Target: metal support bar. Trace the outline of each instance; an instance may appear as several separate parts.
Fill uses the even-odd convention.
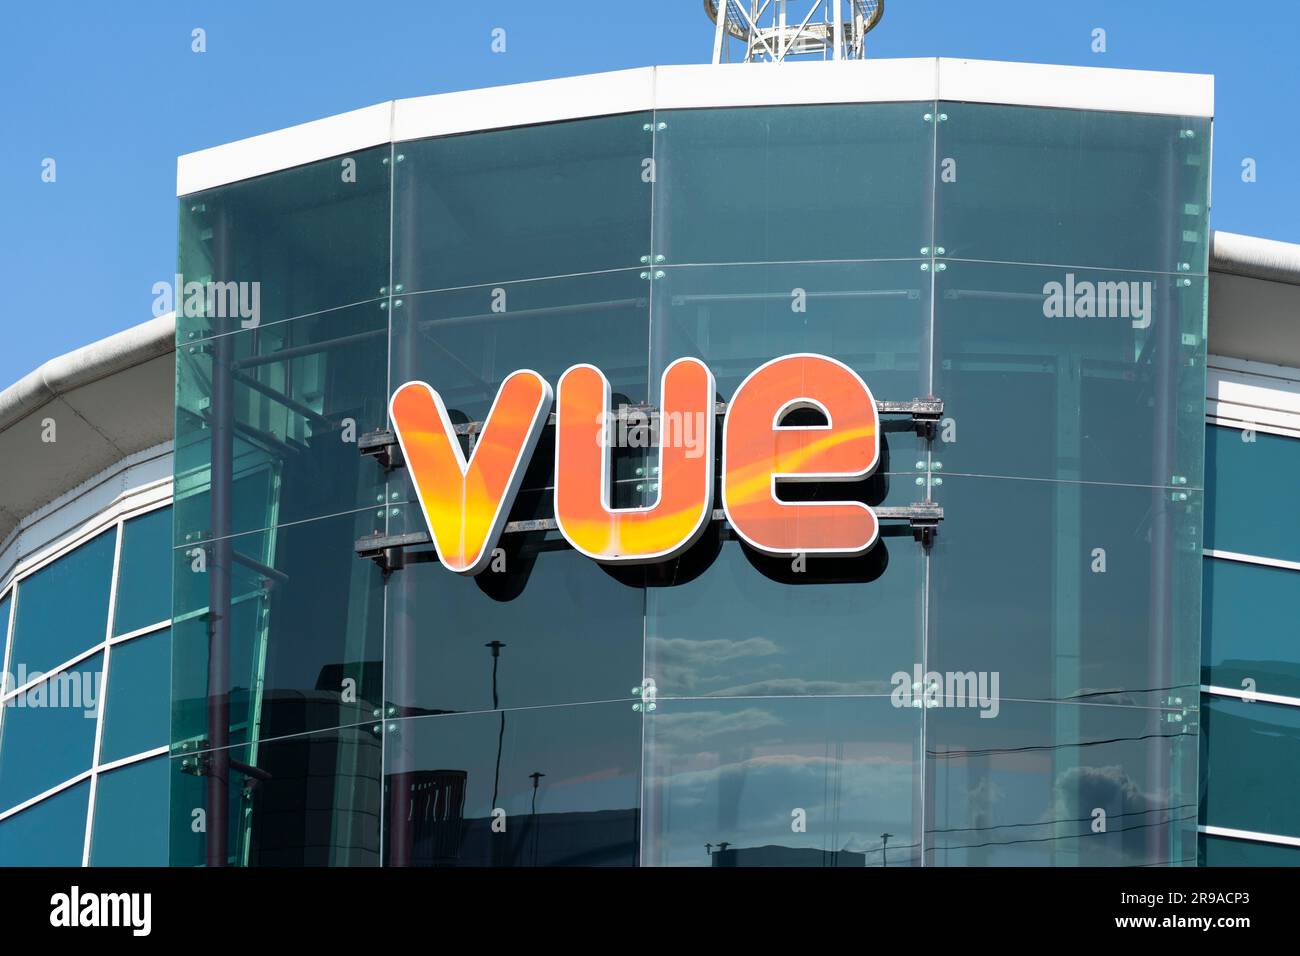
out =
[[[917,434],[931,440],[943,415],[944,405],[942,399],[930,398],[905,401],[877,401],[876,405],[879,415],[910,416]],[[389,430],[370,432],[360,437],[357,443],[360,454],[375,458],[388,472],[403,465],[399,444],[395,433]],[[617,420],[653,421],[658,415],[658,409],[646,403],[619,405],[613,412]],[[455,434],[473,439],[481,432],[484,424],[481,420],[454,425]],[[728,407],[727,403],[719,402],[715,404],[715,415],[724,416]],[[550,413],[547,426],[554,426],[556,419],[555,413]]]
[[[375,561],[386,574],[412,563],[437,560],[432,552],[407,553],[405,549],[426,546],[432,543],[430,535],[425,531],[414,531],[395,535],[376,534],[356,540],[354,548],[358,556]],[[933,502],[921,502],[906,506],[880,506],[872,509],[879,521],[907,521],[916,539],[928,548],[943,517],[943,507]],[[502,531],[506,535],[530,532],[558,531],[558,522],[552,518],[509,521]],[[725,534],[732,534],[723,509],[714,509],[710,520],[721,523]],[[566,542],[555,542],[553,548],[545,547],[539,550],[560,550],[568,546]]]

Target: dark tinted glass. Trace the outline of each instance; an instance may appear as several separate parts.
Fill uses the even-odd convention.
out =
[[[171,631],[162,630],[112,646],[99,762],[106,763],[168,744],[171,666]]]
[[[1300,773],[1300,708],[1205,695],[1202,714],[1202,758],[1201,821],[1207,825],[1287,836],[1300,836],[1300,807],[1291,788],[1281,782],[1295,780]]]
[[[94,866],[167,866],[168,776],[168,757],[160,756],[136,763],[99,775],[97,782],[90,862]]]
[[[97,653],[76,666],[53,676],[6,702],[6,711],[0,729],[0,808],[7,809],[91,768],[100,698],[102,654]]]
[[[103,642],[105,638],[116,537],[115,529],[104,532],[20,582],[14,627],[10,670],[24,668],[27,673],[46,671]]]
[[[120,635],[169,619],[171,614],[171,580],[170,551],[172,539],[172,510],[168,506],[126,522],[124,527],[116,593],[113,634]]]
[[[80,867],[84,851],[84,839],[90,783],[83,781],[5,820],[0,823],[0,865],[20,866]]]
[[[1199,865],[1211,867],[1267,866],[1272,867],[1300,867],[1300,847],[1289,845],[1273,844],[1201,834],[1199,842]]]
[[[642,719],[629,701],[537,708],[488,714],[444,715],[389,721],[385,735],[386,813],[385,862],[390,865],[497,866],[634,866],[638,859]]]
[[[1300,571],[1206,557],[1204,564],[1202,662],[1202,682],[1214,686],[1288,696],[1300,696],[1300,661],[1295,653],[1294,611],[1300,604]]]
[[[1300,440],[1253,430],[1240,430],[1218,426],[1206,426],[1206,466],[1208,495],[1205,519],[1206,547],[1215,549],[1294,561],[1300,559],[1300,511],[1273,507],[1271,496],[1260,494],[1260,475],[1295,475],[1300,469]]]

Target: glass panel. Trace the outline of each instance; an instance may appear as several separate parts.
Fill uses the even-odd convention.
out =
[[[525,127],[400,143],[395,148],[398,160],[394,188],[394,291],[422,291],[528,278],[566,275],[637,266],[649,252],[651,183],[642,162],[652,157],[653,139],[648,112]]]
[[[81,865],[84,851],[84,838],[90,785],[89,781],[84,781],[0,822],[0,866],[40,866],[77,867]]]
[[[928,763],[927,866],[1118,866],[1196,863],[1197,737],[1193,721],[1169,722],[1169,711],[1137,707],[1102,707],[1003,700],[995,720],[976,708],[944,706],[925,711]]]
[[[646,721],[645,860],[652,865],[711,866],[810,866],[825,867],[910,866],[919,862],[919,821],[916,816],[920,752],[921,711],[893,706],[888,697],[845,697],[837,698],[757,698],[742,700],[662,700]]]
[[[106,763],[159,747],[167,745],[170,714],[171,632],[167,629],[112,646],[99,763]]]
[[[1209,119],[964,103],[939,103],[939,110],[948,118],[939,124],[935,241],[952,257],[1018,263],[1047,263],[1098,268],[1126,268],[1157,272],[1206,272],[1210,125]]]
[[[642,678],[645,593],[637,581],[610,572],[562,543],[556,533],[505,535],[504,571],[487,570],[472,579],[452,573],[435,562],[409,565],[389,581],[387,632],[387,700],[406,716],[627,698]]]
[[[3,721],[0,725],[0,810],[10,808],[91,768],[101,687],[101,654],[97,653],[80,664],[56,675],[6,701]]]
[[[1204,825],[1300,837],[1300,802],[1295,799],[1293,788],[1286,782],[1300,780],[1300,707],[1253,702],[1208,695],[1203,696],[1201,812]]]
[[[649,588],[646,593],[646,670],[660,697],[685,697],[890,694],[892,673],[912,672],[913,662],[922,660],[922,592],[924,553],[903,524],[903,536],[882,537],[864,558],[807,558],[802,570],[795,570],[791,560],[766,557],[733,540],[715,546],[702,569],[681,567],[677,575],[666,570],[661,579],[666,586]]]
[[[20,582],[10,663],[18,687],[39,672],[48,670],[103,642],[106,630],[116,535],[114,529],[104,532]]]
[[[383,575],[374,564],[356,557],[355,540],[371,530],[366,516],[343,515],[240,536],[218,543],[231,547],[228,667],[232,742],[250,741],[370,720],[382,704]],[[211,569],[219,565],[221,548],[215,545],[202,573],[183,549],[175,550],[176,622],[173,627],[172,714],[173,743],[206,735],[209,655],[208,587]]]
[[[383,470],[358,452],[356,440],[367,432],[382,428],[386,421],[387,311],[380,302],[238,333],[179,350],[177,357],[178,401],[175,469],[177,477],[175,541],[179,544],[353,510],[383,498]],[[210,489],[214,437],[222,424],[215,411],[214,369],[231,368],[232,505],[226,529],[214,528]]]
[[[1200,488],[1202,483],[1205,281],[1199,278],[951,261],[936,278],[935,389],[955,427],[942,435],[934,450],[946,472]],[[1094,317],[1075,317],[1081,308]]]
[[[1201,834],[1199,842],[1199,865],[1207,867],[1238,867],[1245,866],[1300,867],[1300,846],[1280,845]]]
[[[167,844],[168,797],[168,757],[160,756],[98,775],[90,861],[92,866],[166,866],[168,861]],[[114,670],[118,662],[114,651]]]
[[[1200,523],[1200,493],[1133,487],[949,476],[937,497],[945,510],[932,555],[929,669],[941,673],[975,673],[997,681],[1004,698],[1087,701],[1094,704],[1159,706],[1175,698],[1194,703],[1199,683],[1201,553],[1195,535]]]
[[[227,863],[234,866],[373,866],[379,863],[380,780],[382,743],[378,725],[342,728],[285,739],[235,747],[230,752]],[[209,832],[220,832],[220,822],[207,801],[207,777],[193,774],[194,761],[210,761],[210,753],[171,757],[170,866],[203,866],[209,835],[192,831],[193,811],[204,807]]]
[[[432,866],[634,866],[638,858],[638,802],[641,759],[641,717],[627,700],[621,702],[503,711],[497,713],[416,717],[390,722],[385,745],[387,807],[384,861],[389,865]]]
[[[1202,666],[1202,682],[1208,685],[1300,697],[1300,661],[1296,661],[1295,608],[1300,607],[1300,573],[1294,570],[1207,558],[1204,562]]]
[[[125,522],[115,598],[114,635],[121,635],[171,618],[170,566],[169,562],[172,537],[172,508],[166,507]]]
[[[1300,471],[1300,440],[1266,433],[1207,425],[1206,436],[1207,508],[1205,518],[1205,539],[1207,548],[1295,561],[1300,559],[1300,510],[1276,507],[1272,496],[1262,493],[1263,483],[1271,476],[1293,475]]]
[[[760,262],[917,257],[930,244],[934,125],[923,118],[934,110],[931,102],[689,110],[656,113],[655,251],[671,263]]]
[[[499,296],[488,286],[411,296],[394,313],[391,378],[395,386],[414,379],[424,380],[439,392],[453,421],[481,421],[490,408],[501,382],[517,369],[528,368],[540,373],[554,387],[563,371],[578,363],[592,363],[606,375],[616,396],[631,401],[645,401],[646,359],[650,283],[634,271],[618,271],[599,275],[503,284]]]
[[[258,304],[256,319],[261,325],[379,297],[388,283],[389,263],[390,147],[385,145],[188,195],[180,199],[178,268],[185,283],[203,283],[190,303],[178,290],[175,304],[178,342],[184,343],[218,332],[251,327],[250,309],[216,318],[217,308],[205,308],[210,283],[249,283],[239,289],[245,305]]]
[[[783,355],[804,352],[825,354],[848,365],[861,375],[877,400],[908,401],[930,394],[928,342],[931,282],[915,260],[899,262],[821,263],[668,268],[652,285],[654,307],[651,328],[651,388],[656,394],[662,372],[672,360],[686,356],[702,358],[714,374],[720,399],[728,402],[744,379],[763,363]],[[911,486],[915,459],[923,447],[908,418],[886,418],[881,440],[880,491],[894,491],[899,504],[911,503],[917,490]],[[911,473],[896,482],[885,482],[884,473]]]

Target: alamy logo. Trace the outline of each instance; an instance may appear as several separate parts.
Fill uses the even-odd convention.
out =
[[[1133,328],[1144,329],[1151,325],[1153,283],[1149,281],[1111,281],[1095,282],[1088,280],[1077,281],[1074,273],[1066,273],[1065,282],[1049,281],[1043,287],[1043,315],[1048,318],[1093,318],[1130,319]]]
[[[1000,678],[999,672],[922,672],[922,664],[916,663],[911,673],[900,671],[894,673],[891,679],[894,689],[891,694],[891,702],[896,708],[909,707],[921,708],[944,707],[979,708],[981,718],[995,718],[1000,710],[999,684]]]
[[[175,274],[173,283],[162,281],[151,286],[154,295],[153,314],[158,316],[174,309],[178,317],[199,318],[238,318],[243,329],[254,328],[260,324],[260,281],[186,281],[182,274]]]
[[[39,671],[27,672],[25,664],[19,663],[16,675],[0,672],[0,692],[7,693],[16,688],[29,686],[29,690],[9,698],[4,706],[20,708],[59,708],[82,709],[84,717],[93,718],[97,716],[102,673],[98,671],[64,671],[45,679],[45,674]]]
[[[134,936],[148,936],[151,931],[151,893],[82,893],[77,885],[73,885],[68,893],[56,893],[51,898],[50,924],[54,927],[66,928],[87,927],[130,927]]]

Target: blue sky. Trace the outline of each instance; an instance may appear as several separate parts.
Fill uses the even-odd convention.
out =
[[[7,4],[0,13],[0,278],[7,313],[0,355],[0,388],[53,356],[150,318],[154,283],[172,277],[175,255],[175,157],[179,154],[393,98],[645,65],[707,62],[712,32],[699,0],[454,3],[443,0],[279,0],[52,2]],[[1297,40],[1300,35],[1300,4],[1278,0],[1141,0],[1095,0],[1087,4],[1048,0],[888,0],[886,17],[868,41],[876,57],[937,55],[1217,74],[1213,225],[1220,229],[1300,242],[1300,192],[1294,176],[1299,150]],[[190,52],[190,30],[207,30],[207,53]],[[507,53],[491,53],[491,30],[507,30]],[[1257,182],[1241,182],[1242,157],[1257,160]],[[41,182],[41,163],[48,156],[57,162],[57,182]],[[1107,53],[1091,52],[1091,30],[1107,30]]]

